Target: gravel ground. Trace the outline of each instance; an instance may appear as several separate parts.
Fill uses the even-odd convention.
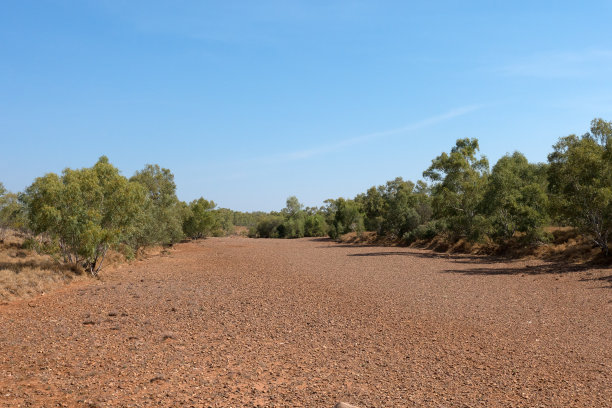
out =
[[[267,407],[332,407],[338,400],[364,407],[612,407],[612,271],[566,267],[534,261],[502,261],[483,257],[451,256],[413,249],[340,245],[324,239],[254,240],[243,238],[219,238],[178,245],[169,255],[129,264],[104,274],[101,281],[75,284],[44,296],[0,306],[0,406]]]

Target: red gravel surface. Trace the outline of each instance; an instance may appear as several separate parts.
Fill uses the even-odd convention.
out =
[[[101,281],[77,285],[33,299],[0,306],[0,406],[92,406],[297,407],[331,407],[340,400],[362,407],[612,407],[612,283],[610,270],[571,268],[534,261],[503,261],[467,256],[449,256],[414,249],[346,246],[322,239],[280,240],[252,240],[244,238],[219,238],[178,245],[169,255],[134,263],[104,274]]]

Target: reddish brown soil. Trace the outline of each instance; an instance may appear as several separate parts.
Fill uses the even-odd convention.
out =
[[[535,261],[498,262],[485,258],[443,255],[409,248],[361,247],[335,244],[327,240],[252,240],[244,238],[220,238],[179,245],[168,255],[138,262],[104,274],[101,281],[76,285],[33,299],[0,306],[0,406],[89,406],[332,407],[338,400],[365,407],[612,407],[612,271],[572,268]]]

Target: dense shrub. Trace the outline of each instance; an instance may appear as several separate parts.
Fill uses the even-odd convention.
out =
[[[284,220],[283,217],[279,216],[270,215],[260,220],[256,228],[256,237],[263,238],[277,238],[282,237],[280,234],[278,229],[282,224]]]
[[[486,214],[490,219],[493,238],[508,239],[518,232],[522,233],[525,238],[530,241],[541,239],[543,226],[548,222],[548,204],[546,172],[547,168],[542,165],[530,164],[522,154],[516,152],[512,155],[507,155],[501,158],[492,169],[484,199],[483,207]]]
[[[217,206],[213,201],[209,201],[203,198],[198,199],[193,201],[185,208],[184,212],[183,231],[186,236],[192,238],[202,238],[206,236],[214,235],[215,231],[219,230],[218,219],[213,209]]]
[[[149,165],[142,170],[137,172],[130,180],[143,186],[146,192],[146,200],[137,220],[138,226],[134,234],[130,237],[131,245],[136,249],[145,246],[159,244],[170,244],[180,241],[183,237],[183,210],[176,195],[176,187],[173,174],[169,170],[156,165]]]
[[[439,220],[431,221],[424,224],[418,226],[409,232],[405,233],[402,237],[403,240],[408,243],[411,243],[417,240],[430,240],[434,238],[445,231],[447,227],[443,222]]]
[[[61,176],[51,173],[36,179],[26,191],[22,198],[27,210],[30,228],[36,233],[44,233],[57,243],[64,261],[81,265],[93,275],[96,275],[102,266],[107,250],[128,238],[138,226],[136,222],[146,202],[146,190],[141,184],[128,181],[103,155],[93,167],[76,170],[66,169]]]
[[[327,215],[328,231],[329,236],[334,239],[341,235],[351,232],[355,232],[359,233],[364,231],[364,220],[362,208],[358,201],[352,200],[347,200],[343,198],[326,200],[327,206],[325,209],[325,214]]]
[[[328,232],[328,227],[322,214],[312,214],[306,216],[304,223],[304,232],[305,236],[310,237],[319,237],[326,236]]]

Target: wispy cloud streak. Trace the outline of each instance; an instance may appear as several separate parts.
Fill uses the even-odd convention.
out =
[[[612,50],[590,48],[581,51],[565,52],[552,52],[536,54],[500,68],[498,71],[502,74],[507,76],[530,77],[545,79],[555,79],[578,78],[603,74],[609,75],[612,62]]]
[[[401,134],[405,134],[459,117],[473,112],[483,107],[480,105],[471,105],[453,109],[449,111],[402,127],[380,131],[342,140],[334,143],[297,151],[282,154],[268,158],[270,161],[285,162],[306,159],[325,154],[339,151],[352,146],[383,138]]]

